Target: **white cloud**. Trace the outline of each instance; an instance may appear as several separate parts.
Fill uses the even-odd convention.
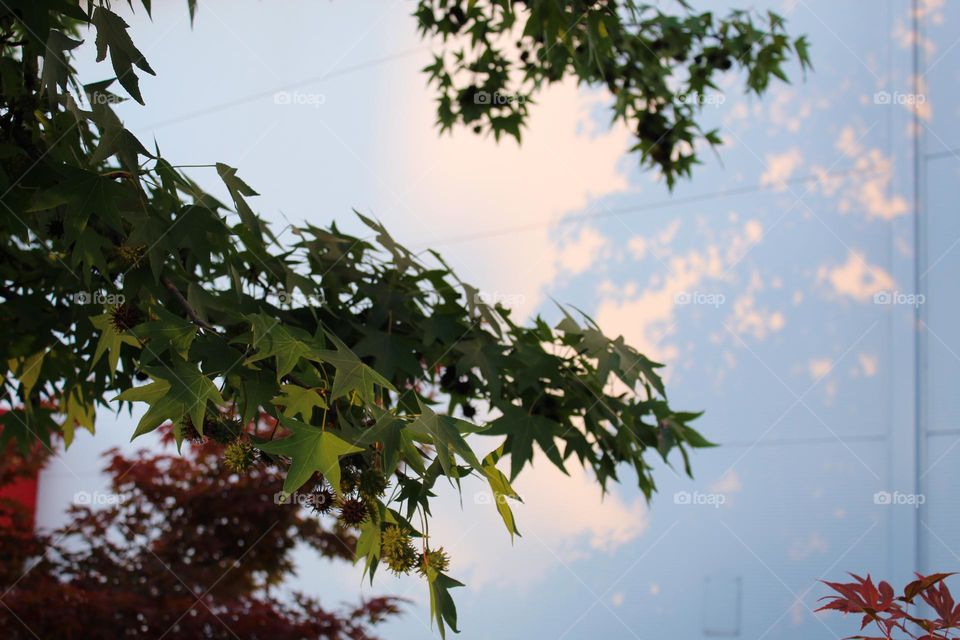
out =
[[[739,227],[725,231],[723,237],[702,247],[678,254],[669,245],[678,234],[679,222],[675,221],[649,236],[635,236],[629,241],[634,257],[653,256],[658,261],[654,272],[642,286],[631,282],[618,289],[615,285],[607,284],[599,289],[602,298],[595,316],[599,325],[610,335],[622,334],[628,342],[650,358],[667,363],[675,360],[679,352],[678,347],[668,342],[674,331],[677,299],[684,294],[717,294],[721,285],[732,278],[732,270],[762,237],[764,228],[758,220],[748,220]],[[784,327],[785,319],[781,313],[757,309],[755,294],[761,288],[754,276],[744,293],[734,302],[732,322],[735,329],[761,338]]]
[[[802,162],[802,154],[798,148],[792,148],[780,154],[767,154],[765,157],[767,168],[760,178],[760,184],[764,186],[771,186],[780,191],[785,191],[787,188],[786,181],[788,181]]]
[[[768,106],[768,119],[771,126],[778,130],[786,129],[789,133],[798,133],[805,120],[809,119],[813,113],[814,103],[812,99],[802,97],[794,88],[783,85],[779,85],[772,88],[765,101]]]
[[[584,230],[568,244],[558,243],[549,228],[568,213],[583,211],[599,198],[629,189],[623,158],[631,136],[625,128],[599,129],[589,116],[603,98],[582,93],[571,82],[550,87],[538,96],[537,104],[530,107],[529,128],[524,130],[521,147],[507,139],[497,141],[462,130],[440,137],[435,134],[433,97],[427,89],[413,90],[408,84],[391,96],[391,106],[402,126],[386,130],[381,174],[395,183],[386,185],[382,195],[389,205],[377,204],[377,215],[392,228],[406,228],[419,242],[400,236],[408,245],[429,246],[440,251],[465,279],[484,289],[512,292],[525,301],[517,310],[522,315],[530,312],[543,300],[544,290],[565,270],[575,275],[590,267],[603,239],[594,230]],[[446,245],[442,239],[520,227],[516,232]]]
[[[788,550],[788,555],[792,560],[799,561],[807,559],[814,555],[821,555],[825,553],[830,549],[827,541],[819,532],[811,532],[804,538],[795,539]]]
[[[856,171],[844,179],[838,177],[821,184],[821,190],[826,195],[839,194],[837,206],[840,211],[846,213],[862,213],[869,219],[889,220],[908,213],[911,207],[904,197],[891,192],[893,183],[893,159],[879,149],[865,147],[853,127],[844,127],[835,143],[836,148],[851,160]],[[818,167],[813,171],[821,175],[825,173],[822,168]]]
[[[738,493],[741,491],[743,486],[740,477],[734,469],[731,469],[726,472],[716,481],[709,486],[710,492],[725,494],[723,495]]]
[[[813,358],[808,363],[808,372],[811,379],[815,381],[819,380],[830,373],[834,364],[830,358]]]
[[[564,565],[576,572],[575,563],[598,553],[611,553],[642,535],[649,527],[649,510],[639,490],[624,485],[624,492],[636,494],[630,499],[621,498],[615,491],[603,496],[593,475],[575,464],[568,465],[569,476],[563,474],[539,453],[534,459],[534,467],[525,469],[514,485],[524,504],[511,503],[521,535],[511,546],[510,538],[493,504],[474,504],[473,495],[487,491],[484,484],[465,482],[462,512],[457,497],[446,491],[434,509],[435,517],[431,522],[431,536],[435,544],[443,545],[450,551],[455,575],[468,581],[471,588],[516,586],[528,588],[547,578],[554,571],[568,572]]]
[[[862,372],[865,377],[873,377],[879,370],[878,359],[875,355],[871,355],[863,353],[859,353],[858,356],[858,362]]]
[[[764,340],[768,335],[781,331],[785,325],[786,319],[782,312],[770,310],[759,306],[756,295],[765,288],[763,281],[758,270],[754,269],[751,273],[747,287],[734,299],[732,315],[728,322],[731,329],[740,335],[750,335],[757,340]]]
[[[894,289],[894,281],[891,275],[879,266],[867,264],[863,252],[850,250],[845,263],[832,268],[824,266],[818,270],[818,281],[827,281],[832,287],[836,294],[849,297],[861,302],[867,302],[878,292]]]
[[[648,246],[648,241],[644,236],[639,235],[631,238],[628,242],[628,248],[630,249],[632,257],[636,260],[642,260],[645,258]]]
[[[577,275],[583,273],[593,265],[603,249],[608,245],[607,239],[592,228],[581,229],[577,237],[562,244],[559,251],[558,263],[562,270],[572,275]]]

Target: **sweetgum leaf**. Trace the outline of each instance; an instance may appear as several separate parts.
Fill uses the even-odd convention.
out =
[[[361,452],[361,449],[352,445],[330,432],[294,419],[283,416],[280,420],[282,425],[291,432],[289,436],[257,445],[259,449],[268,453],[286,456],[292,460],[284,482],[283,491],[288,494],[294,492],[306,483],[314,473],[319,472],[324,476],[338,495],[342,495],[340,484],[341,475],[339,459],[348,454]]]

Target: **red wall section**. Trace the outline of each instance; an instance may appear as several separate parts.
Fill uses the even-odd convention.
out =
[[[8,499],[13,500],[23,505],[29,511],[31,527],[35,525],[35,518],[37,498],[37,489],[38,481],[35,476],[34,478],[29,478],[19,479],[8,485],[0,487],[0,499]]]
[[[0,486],[0,499],[6,499],[15,501],[21,504],[28,510],[30,518],[31,528],[35,527],[38,481],[38,477],[24,478],[18,479],[10,484],[4,486]],[[7,412],[5,409],[0,408],[0,416]]]

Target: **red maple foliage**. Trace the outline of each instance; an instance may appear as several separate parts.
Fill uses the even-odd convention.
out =
[[[130,458],[117,451],[108,452],[106,468],[115,500],[106,506],[72,505],[69,525],[50,533],[33,533],[23,506],[0,498],[0,637],[12,640],[42,638],[101,640],[149,637],[170,639],[371,640],[375,624],[399,612],[400,600],[384,597],[369,599],[350,607],[330,611],[305,594],[285,595],[277,586],[294,570],[292,551],[297,544],[307,544],[326,557],[352,560],[356,536],[336,523],[330,527],[295,504],[275,504],[283,481],[283,471],[266,464],[255,464],[244,474],[233,473],[222,464],[222,445],[210,440],[184,448],[184,456],[142,451]],[[43,456],[31,456],[28,463],[8,447],[0,461],[0,485],[35,472]]]
[[[917,579],[906,585],[902,595],[897,596],[889,583],[884,580],[875,585],[869,573],[866,578],[851,574],[855,581],[847,583],[823,582],[840,595],[821,598],[829,602],[816,610],[834,610],[849,614],[862,614],[861,631],[873,623],[883,635],[879,636],[855,635],[847,638],[866,640],[889,640],[906,637],[922,640],[949,640],[957,637],[960,630],[960,605],[955,603],[945,581],[953,573],[937,573],[925,576],[917,573]],[[935,618],[919,617],[910,613],[909,606],[914,605],[918,596],[936,614]]]

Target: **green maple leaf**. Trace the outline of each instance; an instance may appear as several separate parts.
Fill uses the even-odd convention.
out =
[[[452,477],[457,477],[457,468],[454,454],[458,455],[476,470],[483,472],[482,466],[476,455],[464,439],[463,434],[479,431],[483,428],[466,421],[444,415],[438,415],[418,398],[421,413],[410,426],[410,430],[422,436],[427,436],[435,447],[437,457],[445,474]]]
[[[137,338],[148,341],[144,351],[143,362],[157,357],[165,351],[170,349],[182,358],[186,359],[191,345],[197,333],[196,325],[177,316],[165,310],[161,307],[155,307],[154,312],[158,318],[139,325],[134,332]]]
[[[372,518],[368,518],[361,527],[361,531],[356,544],[354,563],[358,562],[362,558],[365,560],[364,577],[369,573],[372,585],[373,576],[376,566],[379,560],[381,547],[381,526],[378,520]]]
[[[288,437],[257,445],[259,449],[268,453],[287,456],[292,460],[283,487],[284,493],[291,494],[306,483],[315,472],[322,473],[338,495],[342,495],[340,484],[341,477],[339,459],[347,454],[363,452],[361,449],[350,444],[332,433],[286,416],[281,416],[280,421],[292,434]]]
[[[619,366],[615,373],[623,382],[632,388],[641,376],[653,386],[662,397],[666,398],[666,392],[661,378],[655,369],[664,367],[664,365],[650,360],[624,343],[624,338],[621,336],[611,342],[614,353],[619,357]]]
[[[218,173],[228,190],[234,203],[235,208],[244,226],[259,233],[261,229],[261,221],[246,202],[245,197],[259,196],[257,192],[236,175],[237,169],[222,163],[217,163],[216,168]]]
[[[520,535],[512,510],[507,499],[512,499],[522,502],[520,497],[512,487],[508,479],[495,465],[503,454],[504,448],[502,444],[498,449],[487,455],[483,461],[483,472],[493,493],[497,509],[511,537],[512,542],[514,535]]]
[[[463,354],[457,364],[457,372],[462,375],[468,373],[471,369],[476,368],[480,370],[488,384],[494,398],[500,397],[501,387],[501,377],[498,362],[502,360],[502,353],[496,343],[490,339],[474,339],[461,341],[456,345],[456,350]]]
[[[365,335],[355,346],[353,350],[358,356],[375,358],[374,365],[377,371],[387,378],[396,378],[399,371],[401,378],[410,375],[415,375],[421,370],[421,366],[414,353],[417,349],[417,343],[409,338],[389,334],[385,332],[362,327],[361,330]]]
[[[240,394],[237,400],[242,410],[242,420],[245,424],[256,418],[259,414],[261,407],[269,406],[276,391],[276,384],[270,372],[262,371],[252,371],[249,375],[241,376],[231,376],[239,386]]]
[[[28,357],[8,360],[8,368],[20,382],[23,387],[23,396],[28,397],[39,378],[43,361],[47,353],[46,351],[41,351]],[[30,405],[26,404],[26,410],[30,410]]]
[[[606,384],[611,373],[618,370],[618,366],[620,362],[617,354],[611,347],[612,341],[596,328],[585,328],[581,336],[578,349],[583,351],[588,356],[595,359],[597,363],[597,381],[602,386]]]
[[[510,438],[509,449],[511,460],[510,478],[515,479],[526,463],[533,460],[533,441],[537,443],[553,464],[566,474],[562,457],[556,445],[555,438],[561,434],[560,424],[541,415],[532,415],[513,405],[501,406],[502,415],[491,423],[486,435],[505,435]]]
[[[126,390],[113,399],[117,400],[131,402],[144,402],[152,405],[166,395],[170,388],[170,384],[164,380],[155,380],[147,384],[131,388]]]
[[[91,371],[105,352],[108,354],[108,359],[111,375],[115,373],[119,359],[121,344],[127,344],[133,346],[139,346],[139,342],[132,336],[125,333],[118,332],[111,320],[111,315],[109,312],[90,318],[91,323],[100,331],[100,335],[94,356],[91,362]]]
[[[85,228],[76,239],[71,257],[71,263],[74,268],[84,264],[82,270],[84,283],[89,285],[94,268],[101,273],[107,273],[108,271],[102,250],[110,245],[97,233],[91,228]]]
[[[275,320],[263,314],[247,316],[253,332],[253,340],[252,344],[257,350],[256,354],[247,359],[246,363],[251,363],[271,357],[276,357],[276,377],[278,381],[293,370],[301,358],[306,357],[316,359],[314,348],[306,343],[310,338],[305,332],[285,327]]]
[[[365,559],[363,576],[369,575],[371,585],[373,582],[374,574],[379,563],[381,552],[381,524],[398,524],[397,520],[393,513],[378,501],[373,507],[377,512],[376,516],[367,519],[361,526],[360,532],[355,549],[354,563],[359,562],[361,558]]]
[[[92,213],[96,211],[96,216],[116,231],[124,231],[119,207],[136,205],[135,192],[111,179],[102,177],[96,172],[68,167],[61,167],[62,180],[51,188],[37,191],[32,198],[28,211],[42,211],[56,208],[62,205],[68,205],[65,213],[70,223],[65,230],[65,237],[77,242],[86,228]]]
[[[203,434],[203,425],[208,402],[222,405],[224,401],[219,391],[210,379],[194,366],[183,361],[175,363],[172,367],[150,367],[143,370],[155,381],[147,385],[126,390],[115,399],[123,401],[140,401],[148,403],[150,407],[141,419],[131,439],[155,429],[168,420],[178,423],[188,416],[199,433]]]
[[[460,282],[461,286],[463,287],[466,294],[468,311],[471,318],[477,316],[488,325],[493,332],[500,338],[502,334],[500,323],[500,319],[496,312],[488,305],[483,301],[479,290],[465,283]]]
[[[47,39],[41,83],[48,96],[51,105],[56,103],[59,90],[66,90],[70,71],[67,59],[67,52],[79,46],[82,42],[71,38],[56,30],[51,30]]]
[[[88,97],[92,102],[91,118],[101,133],[96,147],[89,157],[89,165],[96,166],[115,155],[126,170],[133,172],[138,171],[138,156],[153,157],[133,134],[123,126],[122,122],[110,107],[97,98],[109,83],[99,83],[85,86]]]
[[[402,458],[413,469],[421,474],[425,473],[425,468],[422,457],[415,445],[412,432],[406,428],[407,423],[391,412],[373,405],[368,407],[369,412],[377,419],[374,424],[359,432],[351,441],[356,445],[366,447],[378,442],[380,446],[382,470],[388,475],[392,474]]]
[[[335,375],[331,393],[331,401],[355,392],[362,401],[372,404],[377,403],[376,387],[396,391],[395,387],[384,377],[361,361],[345,344],[332,334],[327,334],[336,347],[335,351],[327,350],[317,351],[316,358],[335,367]]]
[[[304,420],[310,420],[314,408],[326,409],[328,406],[325,400],[315,390],[292,384],[284,384],[279,387],[282,393],[270,401],[285,407],[283,415],[290,417],[300,414]]]
[[[563,307],[559,307],[564,316],[556,326],[556,329],[561,332],[570,336],[580,336],[583,334],[583,330],[572,316],[569,315]]]
[[[430,577],[429,585],[431,612],[431,616],[437,623],[441,638],[445,638],[445,624],[451,628],[455,633],[459,633],[457,626],[457,613],[454,601],[449,593],[449,589],[464,586],[460,582],[440,572]]]
[[[354,210],[354,212],[360,219],[365,224],[377,233],[376,239],[391,255],[399,271],[404,272],[411,266],[417,262],[416,257],[405,247],[396,242],[383,225],[379,222],[365,216]]]
[[[98,63],[106,58],[108,48],[113,67],[119,81],[129,94],[141,104],[145,104],[139,89],[139,81],[133,69],[134,65],[152,75],[156,75],[143,55],[135,46],[127,31],[129,26],[120,16],[101,6],[96,8],[91,21],[97,30],[96,43]]]
[[[73,441],[76,428],[81,426],[93,434],[95,433],[95,407],[93,403],[86,400],[81,387],[78,386],[63,396],[61,406],[64,411],[65,417],[61,427],[63,431],[65,448],[69,448]]]

